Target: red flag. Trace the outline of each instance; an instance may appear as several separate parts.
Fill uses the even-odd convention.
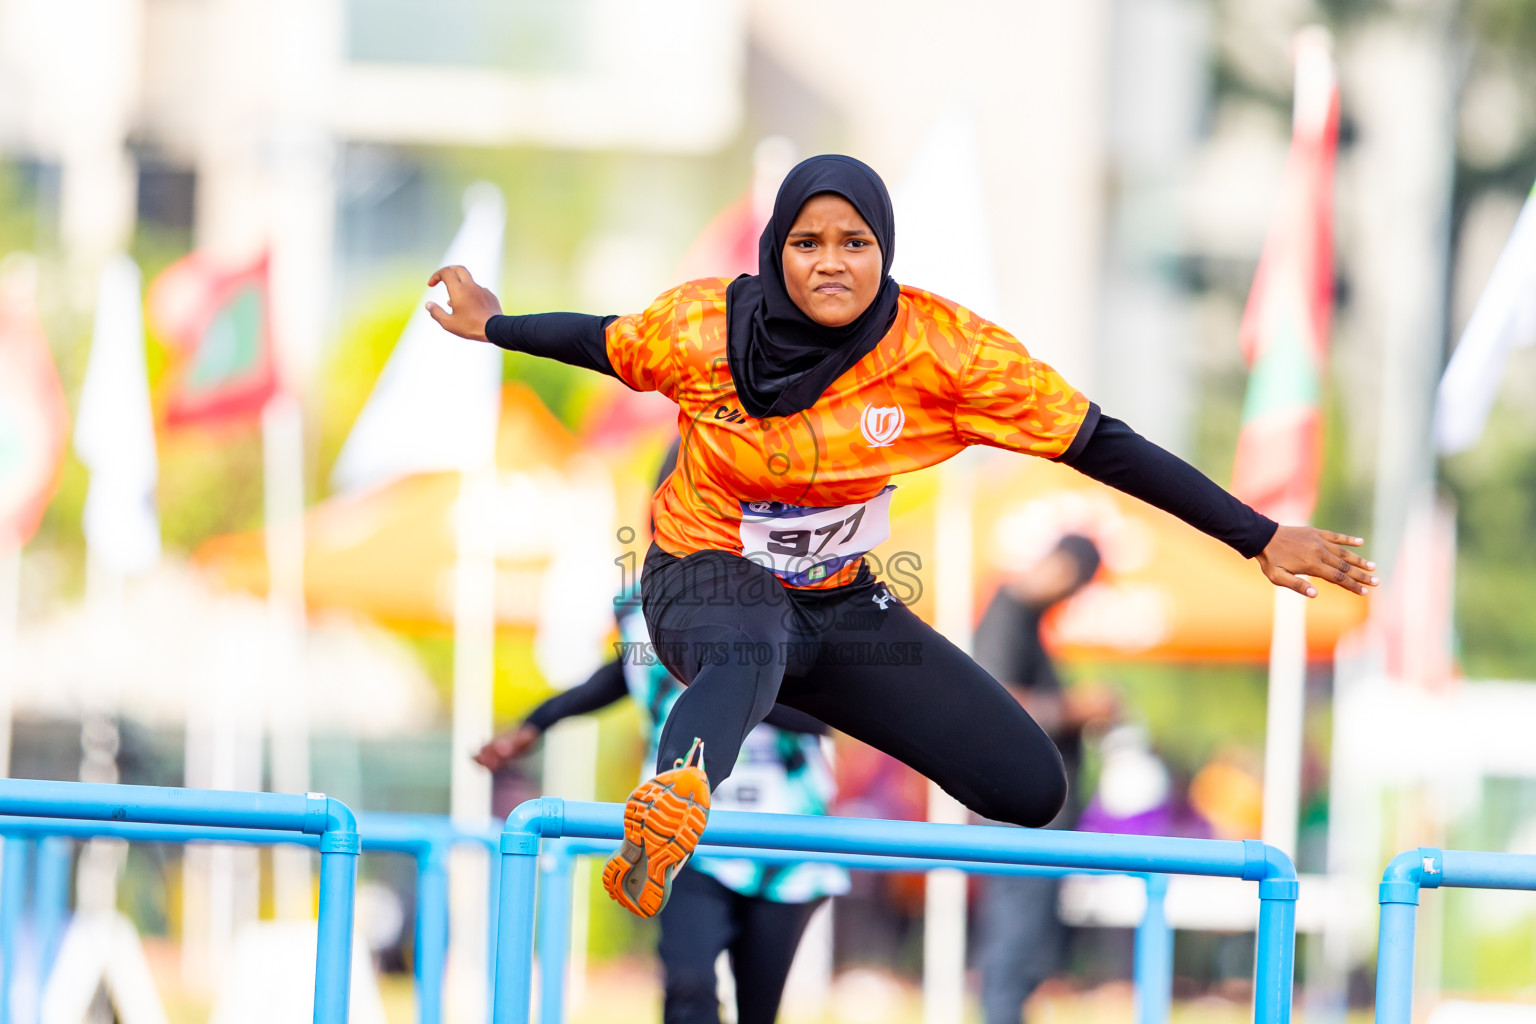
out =
[[[1339,106],[1337,78],[1325,32],[1309,29],[1297,36],[1293,134],[1278,209],[1271,225],[1240,328],[1240,342],[1251,370],[1231,491],[1264,514],[1281,522],[1306,523],[1314,510],[1321,462],[1320,393],[1326,361],[1332,290],[1332,193]]]
[[[16,551],[32,537],[54,492],[66,440],[68,412],[62,388],[37,314],[34,275],[30,268],[11,269],[0,281],[0,554]]]
[[[253,418],[279,387],[271,338],[267,255],[244,267],[228,267],[197,251],[169,266],[151,285],[147,299],[149,319],[156,335],[169,343],[181,357],[165,417],[168,426],[221,424]]]
[[[758,209],[750,190],[711,219],[687,250],[672,278],[681,281],[707,277],[733,277],[757,271],[759,238],[769,215]],[[677,411],[672,402],[656,401],[657,395],[612,386],[601,402],[594,403],[594,412],[583,425],[582,436],[585,442],[601,447],[615,447],[639,435],[670,433],[676,429]]]

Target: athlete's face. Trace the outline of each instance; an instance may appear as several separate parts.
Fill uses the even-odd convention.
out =
[[[883,280],[881,250],[872,231],[850,202],[835,194],[820,194],[805,202],[791,228],[782,253],[783,272],[788,294],[801,311],[822,326],[837,327],[851,323],[871,305]]]

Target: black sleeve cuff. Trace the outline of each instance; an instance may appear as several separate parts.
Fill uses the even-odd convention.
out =
[[[1055,460],[1071,466],[1087,446],[1101,418],[1101,409],[1097,404],[1090,401],[1087,411],[1068,449]]]
[[[486,320],[485,331],[488,340],[502,349],[553,359],[571,365],[618,377],[608,358],[606,344],[606,328],[617,316],[601,317],[575,313],[556,312],[513,316],[497,315]]]

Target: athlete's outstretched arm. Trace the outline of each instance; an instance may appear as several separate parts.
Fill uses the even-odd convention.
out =
[[[473,757],[478,763],[494,771],[510,761],[525,756],[546,730],[566,718],[594,712],[614,703],[628,695],[621,662],[615,659],[596,670],[585,682],[550,698],[531,711],[521,724],[493,738]]]
[[[428,281],[429,287],[441,283],[447,288],[450,309],[446,310],[432,301],[427,304],[428,313],[447,331],[465,339],[495,344],[501,348],[548,358],[618,377],[608,357],[605,333],[608,324],[617,318],[560,312],[513,316],[505,316],[494,293],[477,283],[463,266],[447,266],[436,271]]]
[[[1317,592],[1306,577],[1326,580],[1354,593],[1363,594],[1378,583],[1374,565],[1348,549],[1362,544],[1363,540],[1308,526],[1282,526],[1252,510],[1186,462],[1140,436],[1126,424],[1109,416],[1091,416],[1082,429],[1092,431],[1081,446],[1075,441],[1061,461],[1087,475],[1172,514],[1205,533],[1228,544],[1245,557],[1256,558],[1268,580],[1313,598]]]

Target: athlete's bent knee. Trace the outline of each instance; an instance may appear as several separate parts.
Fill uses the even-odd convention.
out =
[[[1068,792],[1066,774],[1061,773],[1009,791],[991,794],[975,803],[964,801],[978,814],[996,821],[1032,828],[1044,827],[1053,821],[1065,805]]]

